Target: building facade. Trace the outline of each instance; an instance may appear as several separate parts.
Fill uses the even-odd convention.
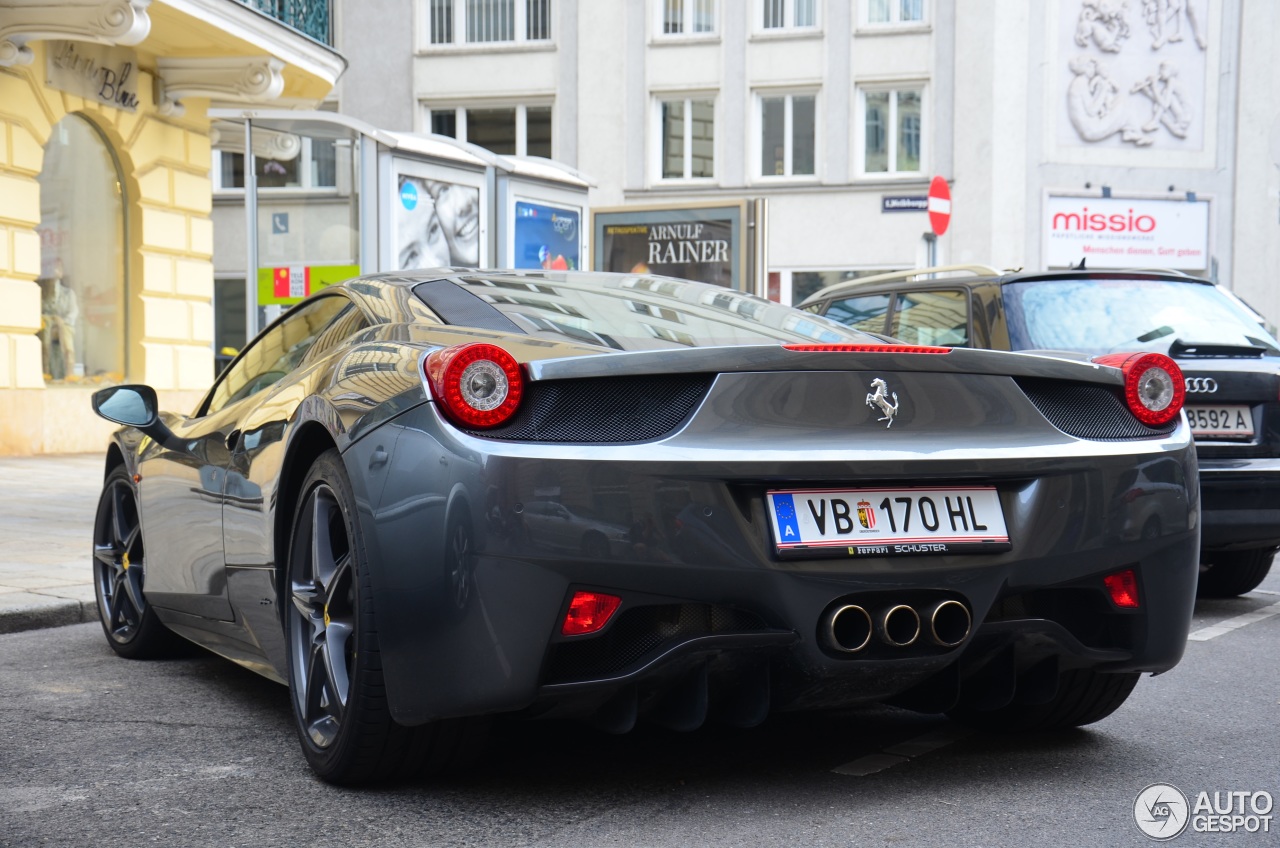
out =
[[[282,20],[273,2],[248,4],[231,0],[151,0],[52,2],[0,0],[0,411],[0,455],[100,450],[112,426],[93,415],[88,396],[99,386],[126,381],[147,383],[159,390],[165,409],[190,410],[213,379],[212,320],[211,123],[205,114],[211,102],[297,104],[318,102],[328,94],[346,64],[336,51]]]
[[[1010,267],[1172,267],[1217,278],[1269,315],[1280,315],[1280,296],[1268,279],[1280,256],[1280,129],[1276,107],[1280,68],[1268,55],[1280,32],[1280,9],[1266,0],[703,0],[515,0],[484,4],[469,0],[373,0],[385,22],[375,30],[346,3],[342,47],[355,66],[339,89],[339,109],[381,126],[456,136],[503,153],[549,155],[593,177],[593,206],[660,208],[766,199],[758,290],[789,303],[828,282],[869,272],[924,264],[930,256],[923,200],[931,176],[947,178],[953,198],[951,227],[936,243],[936,260]]]

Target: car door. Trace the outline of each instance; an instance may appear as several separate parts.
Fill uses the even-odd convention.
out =
[[[283,463],[289,425],[302,401],[315,390],[304,372],[320,348],[328,349],[367,323],[363,316],[345,295],[335,292],[308,301],[291,311],[248,350],[252,363],[239,379],[253,388],[248,394],[236,398],[238,429],[230,443],[223,513],[223,544],[228,568],[263,568],[274,564],[274,532],[272,504]],[[301,380],[293,380],[295,372],[305,374]]]
[[[137,486],[144,544],[147,556],[146,591],[149,602],[157,606],[207,618],[231,620],[224,577],[222,533],[222,499],[228,454],[227,437],[236,427],[233,411],[223,413],[195,416],[170,423],[176,439],[166,444],[149,443],[140,454]]]

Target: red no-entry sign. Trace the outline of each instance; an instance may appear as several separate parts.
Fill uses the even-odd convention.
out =
[[[931,182],[927,197],[928,213],[933,232],[938,236],[945,234],[951,218],[951,194],[946,180],[941,176],[935,176]]]

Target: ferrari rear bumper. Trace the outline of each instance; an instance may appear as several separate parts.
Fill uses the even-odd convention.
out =
[[[640,714],[677,728],[695,725],[711,714],[748,725],[770,710],[824,708],[882,700],[941,710],[957,699],[1042,697],[1063,668],[1162,672],[1182,657],[1194,600],[1199,542],[1195,455],[1185,435],[1144,445],[1035,460],[1010,451],[983,460],[926,457],[849,465],[791,460],[700,464],[670,461],[663,447],[635,446],[602,462],[597,449],[516,450],[452,434],[427,404],[358,442],[345,456],[361,505],[388,694],[395,719],[405,724],[483,713],[589,716],[604,727],[623,729]],[[763,494],[771,486],[863,481],[978,480],[998,488],[1013,549],[1005,552],[790,560],[777,555]],[[1179,523],[1167,521],[1156,538],[1126,540],[1123,528],[1132,522],[1123,498],[1135,462],[1175,464],[1188,485]],[[569,599],[579,589],[621,596],[623,603],[602,631],[581,637],[560,634]],[[846,605],[868,610],[872,638],[859,651],[831,642],[831,611]],[[958,639],[930,639],[927,615],[946,600],[962,605],[969,623]],[[1139,607],[1122,610],[1111,601],[1102,578],[1126,569],[1136,574]],[[895,607],[908,607],[921,621],[919,636],[885,638],[882,618]],[[588,544],[604,513],[626,515],[623,544],[602,547]],[[531,520],[529,503],[568,504],[559,517]],[[597,518],[577,519],[594,507]]]

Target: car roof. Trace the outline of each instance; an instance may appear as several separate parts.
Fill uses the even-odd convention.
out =
[[[1149,268],[1119,269],[1069,269],[1027,272],[1020,269],[1001,270],[981,265],[956,265],[910,269],[843,281],[825,287],[806,298],[796,306],[802,308],[839,297],[850,296],[860,291],[875,289],[919,288],[922,284],[932,288],[970,287],[993,283],[1001,285],[1013,282],[1028,282],[1091,279],[1147,279],[1207,285],[1215,285],[1212,281],[1188,275],[1177,270]],[[949,276],[931,276],[945,273]]]

